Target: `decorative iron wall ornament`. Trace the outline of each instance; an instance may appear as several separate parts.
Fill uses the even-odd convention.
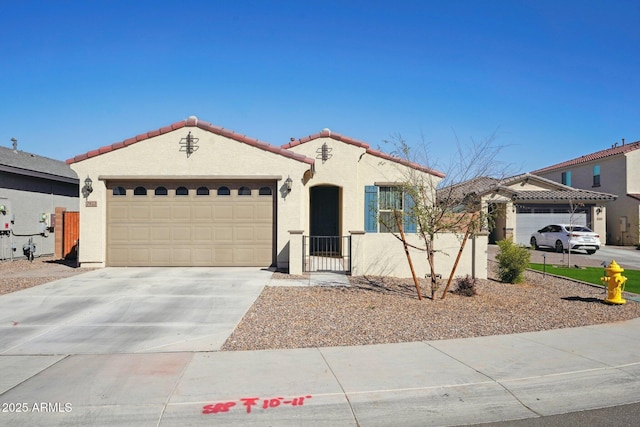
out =
[[[322,159],[322,162],[325,163],[328,159],[332,157],[332,153],[331,155],[332,148],[328,147],[325,141],[321,147],[316,150],[317,154],[316,158],[318,159]]]
[[[186,152],[187,158],[194,152],[198,150],[199,147],[197,145],[199,138],[193,137],[189,131],[188,135],[180,140],[180,146],[181,144],[180,151]]]

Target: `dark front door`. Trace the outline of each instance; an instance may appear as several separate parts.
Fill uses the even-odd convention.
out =
[[[339,205],[340,191],[338,187],[332,186],[318,186],[310,188],[310,236],[328,236],[335,237],[335,242],[331,239],[321,239],[310,248],[312,252],[340,252],[340,248],[338,236],[340,236],[340,218]]]

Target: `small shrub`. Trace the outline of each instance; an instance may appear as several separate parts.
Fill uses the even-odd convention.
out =
[[[463,296],[471,297],[477,295],[476,289],[477,279],[473,278],[468,275],[464,277],[456,279],[456,288],[453,293]]]
[[[519,283],[523,281],[523,273],[528,266],[530,261],[530,253],[525,246],[514,244],[510,239],[506,239],[497,242],[499,249],[496,259],[498,262],[498,276],[501,281],[509,283]]]

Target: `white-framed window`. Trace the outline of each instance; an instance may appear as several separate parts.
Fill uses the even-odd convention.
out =
[[[401,217],[404,232],[409,233],[416,233],[416,222],[410,218],[409,214],[413,206],[413,202],[408,194],[404,193],[401,186],[365,186],[365,231],[372,233],[387,233],[399,231],[397,221],[395,215],[396,211],[402,212]]]
[[[385,186],[380,186],[378,189],[378,201],[379,227],[379,232],[397,232],[399,231],[396,218],[394,212],[403,211],[403,190],[397,187]]]

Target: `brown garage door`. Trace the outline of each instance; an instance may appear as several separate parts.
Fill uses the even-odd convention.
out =
[[[227,182],[166,182],[116,181],[107,183],[107,264],[111,266],[271,266],[274,258],[274,182]]]

